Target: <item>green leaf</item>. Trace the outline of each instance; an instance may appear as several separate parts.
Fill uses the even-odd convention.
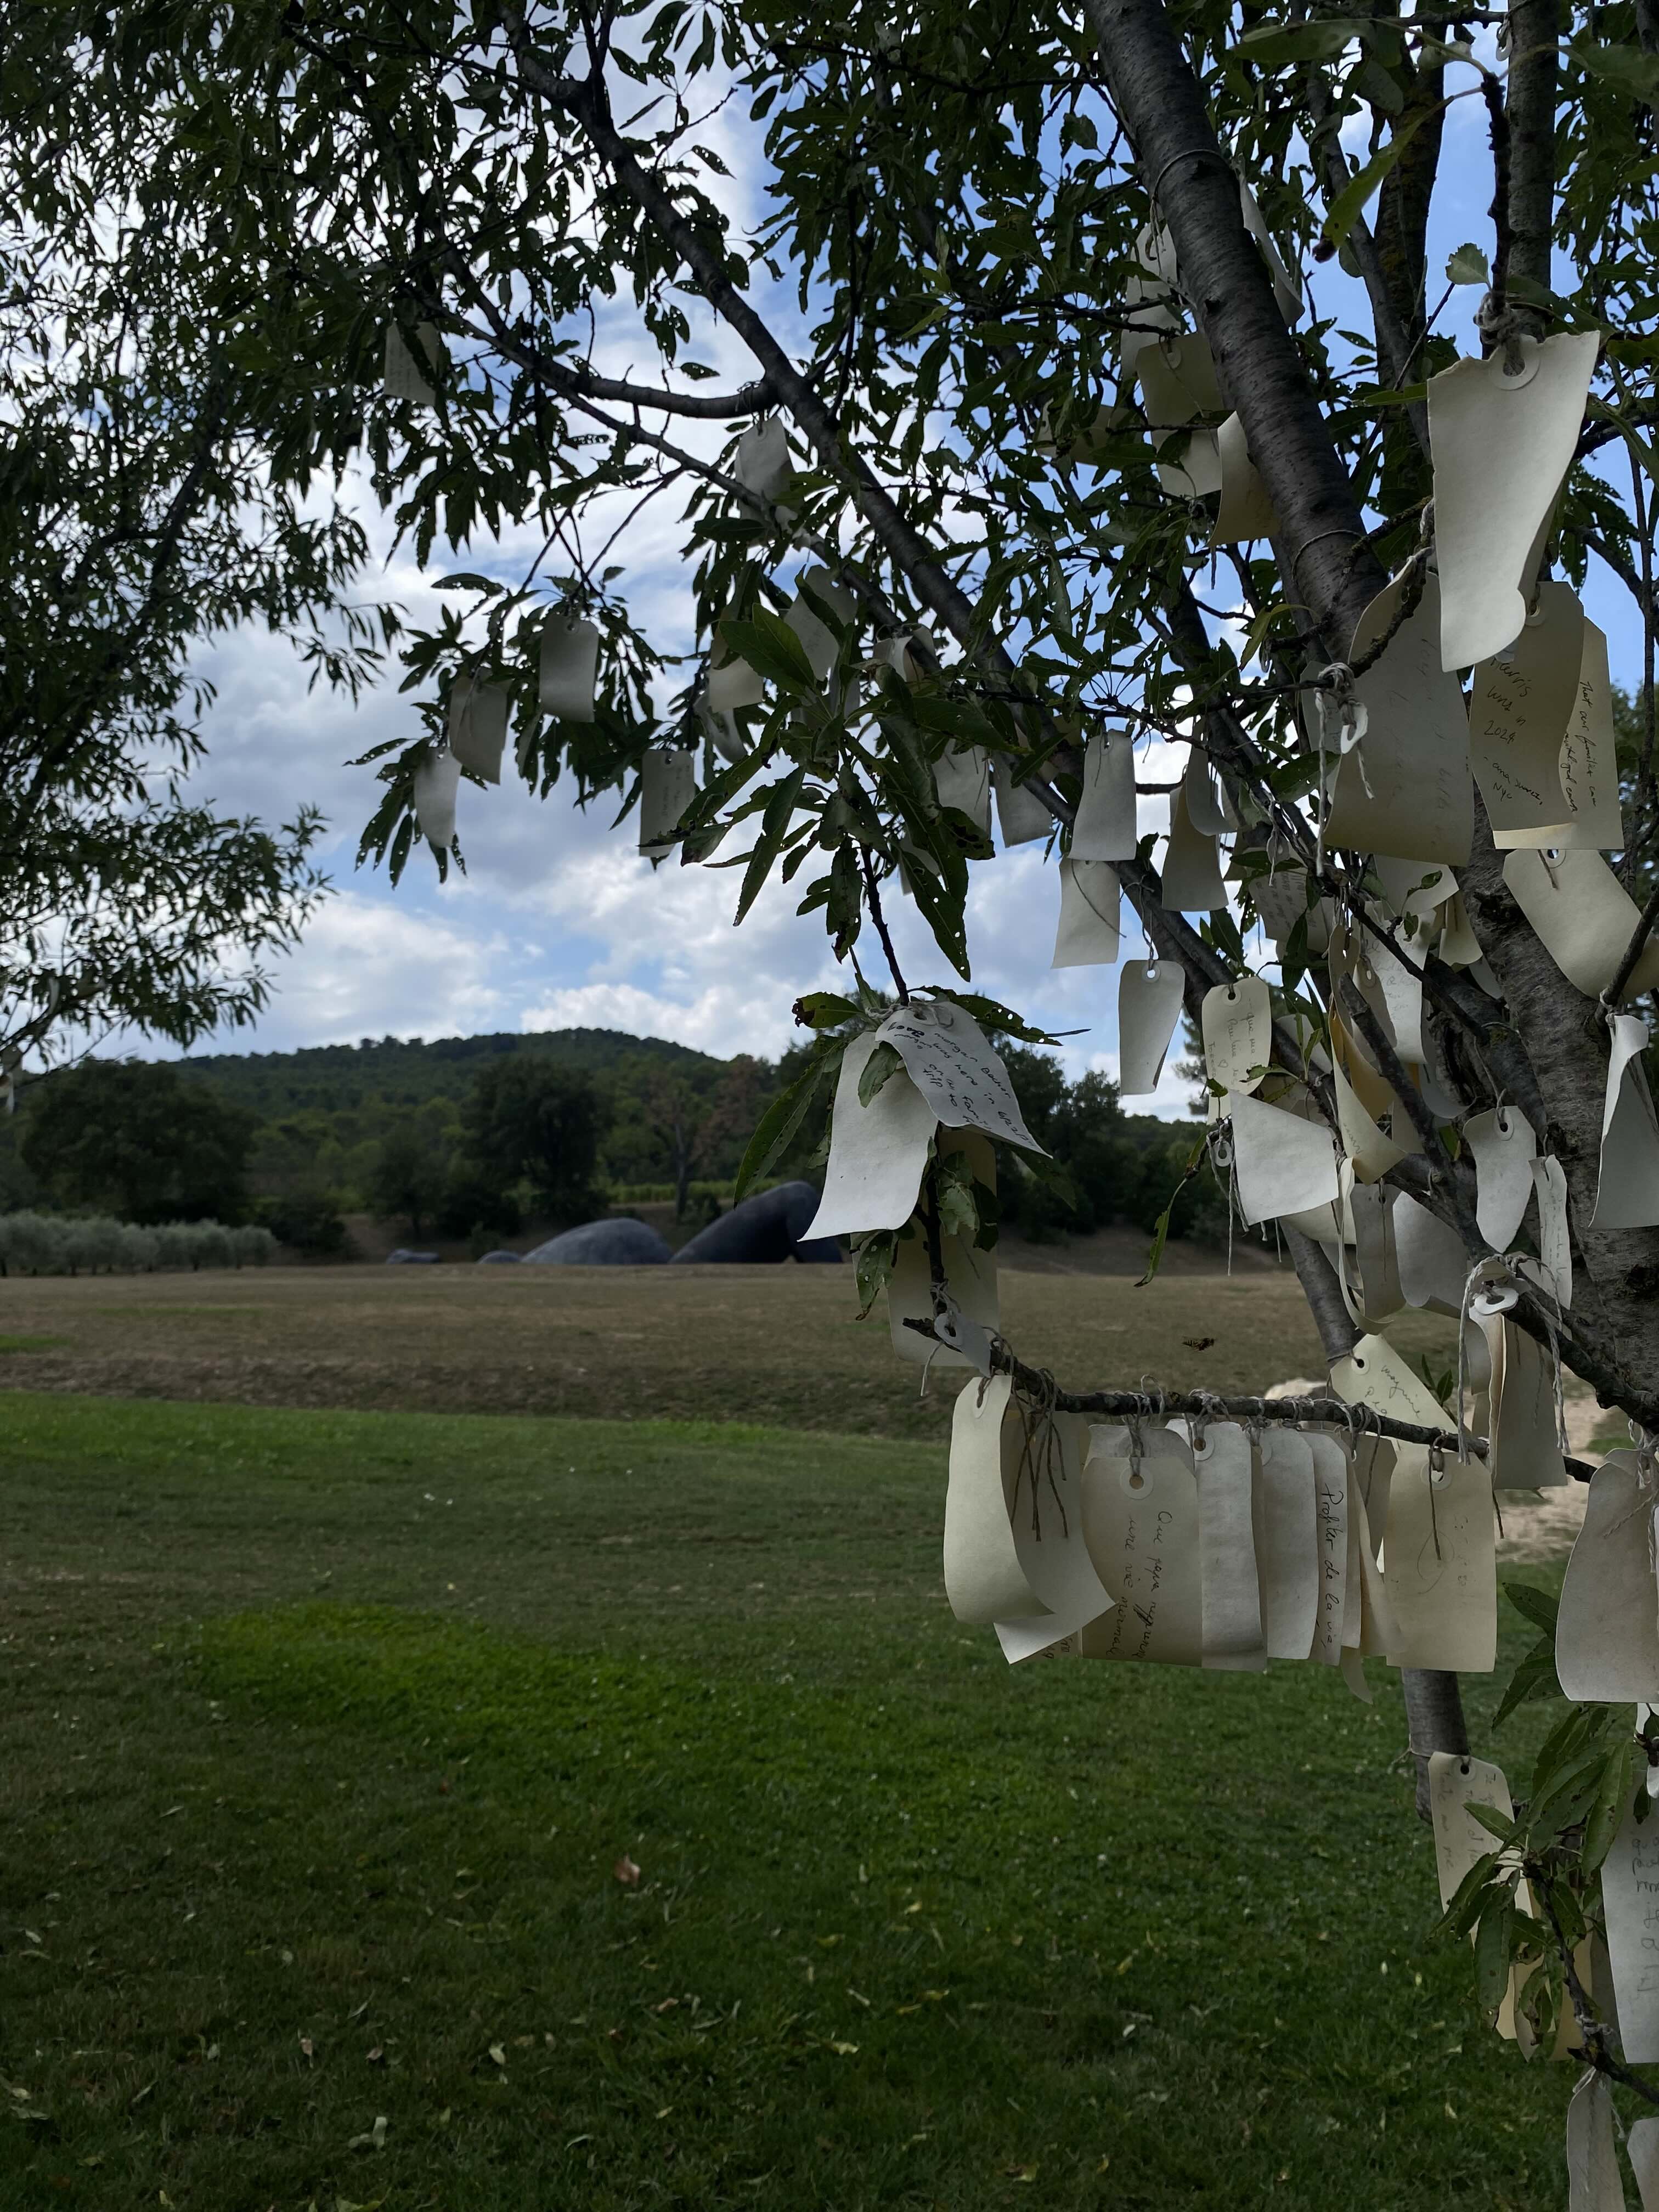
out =
[[[761,833],[749,859],[734,918],[734,927],[741,924],[767,880],[791,825],[793,815],[799,802],[806,771],[802,764],[772,787],[763,810]]]
[[[1442,100],[1416,115],[1346,185],[1331,205],[1321,234],[1325,242],[1334,248],[1341,245],[1370,201],[1404,153],[1412,138],[1428,119],[1443,112],[1449,101]]]
[[[1481,1826],[1504,1843],[1508,1843],[1514,1834],[1517,1825],[1513,1815],[1506,1815],[1494,1806],[1480,1803],[1470,1802],[1465,1808]]]
[[[1495,1851],[1483,1855],[1471,1866],[1445,1907],[1432,1932],[1460,1938],[1470,1931],[1484,1908],[1484,1894],[1496,1873],[1499,1855]]]
[[[856,1256],[855,1279],[860,1303],[859,1320],[866,1318],[890,1278],[896,1261],[897,1236],[889,1231],[866,1238]]]
[[[489,596],[500,595],[506,588],[503,584],[476,573],[460,572],[435,580],[434,588],[440,591],[462,589],[477,591]]]
[[[1477,1929],[1474,1948],[1478,2000],[1487,2013],[1495,2013],[1503,2002],[1509,1985],[1510,1962],[1510,1934],[1514,1911],[1513,1892],[1505,1888],[1493,1893],[1483,1910]]]
[[[793,1011],[796,1022],[820,1031],[835,1029],[848,1022],[862,1019],[862,1010],[850,1000],[832,993],[805,994],[795,1002]]]
[[[1511,1606],[1534,1626],[1553,1637],[1556,1630],[1559,1601],[1557,1595],[1531,1584],[1506,1578],[1501,1584],[1502,1592]]]
[[[1491,277],[1487,257],[1483,250],[1473,243],[1466,243],[1454,251],[1448,259],[1445,273],[1448,283],[1454,286],[1478,284],[1489,287]]]
[[[801,1125],[832,1060],[839,1060],[839,1050],[814,1058],[799,1078],[774,1101],[763,1115],[744,1152],[734,1183],[733,1203],[742,1200],[756,1180],[765,1174],[787,1147]]]
[[[1653,106],[1659,106],[1659,55],[1646,53],[1634,44],[1615,46],[1596,46],[1576,43],[1568,49],[1589,75]]]
[[[1544,1637],[1519,1661],[1491,1723],[1495,1730],[1515,1710],[1534,1698],[1560,1694],[1555,1668],[1554,1638],[1553,1633]]]
[[[901,1055],[890,1042],[884,1040],[876,1045],[860,1074],[858,1085],[858,1098],[861,1107],[868,1108],[891,1076],[902,1071],[904,1064]]]
[[[1584,1874],[1591,1874],[1601,1866],[1620,1829],[1632,1794],[1632,1746],[1628,1741],[1617,1745],[1607,1755],[1599,1784],[1585,1821],[1581,1864]]]
[[[719,635],[728,653],[740,659],[761,676],[778,684],[793,696],[817,690],[817,683],[800,641],[781,619],[764,608],[757,610],[753,620],[726,618],[718,624]]]
[[[1358,37],[1358,25],[1348,21],[1325,20],[1297,24],[1266,23],[1257,26],[1237,40],[1233,50],[1240,56],[1269,67],[1293,62],[1335,59]]]

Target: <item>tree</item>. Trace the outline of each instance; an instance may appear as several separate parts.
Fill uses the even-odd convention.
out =
[[[1588,797],[1612,787],[1602,684],[1574,590],[1626,588],[1644,639],[1628,822],[1654,819],[1655,206],[1650,186],[1659,38],[1647,0],[1574,14],[1558,0],[1513,0],[1495,68],[1454,13],[1273,21],[1222,1],[1087,0],[1059,13],[956,0],[910,15],[877,7],[567,15],[519,0],[475,9],[164,5],[120,18],[122,69],[174,96],[152,160],[173,194],[245,214],[224,296],[261,283],[294,313],[293,362],[360,392],[391,339],[401,398],[366,414],[376,485],[425,559],[437,538],[534,522],[544,541],[514,586],[467,570],[439,628],[407,641],[407,682],[426,690],[422,732],[385,755],[365,848],[399,873],[417,842],[416,782],[441,871],[455,848],[431,791],[484,758],[460,681],[501,687],[528,781],[652,799],[649,842],[694,864],[742,838],[738,921],[774,873],[799,883],[851,979],[799,1006],[816,1041],[799,1082],[763,1116],[746,1172],[763,1173],[820,1108],[855,1036],[867,1103],[905,1065],[860,965],[876,944],[883,987],[916,1004],[887,927],[900,873],[956,976],[944,1011],[1030,1044],[1049,1040],[968,990],[967,864],[992,852],[972,793],[990,757],[1006,816],[1045,808],[1062,849],[1092,806],[1117,885],[1202,1026],[1206,1000],[1275,975],[1249,1065],[1208,1052],[1221,1144],[1298,1121],[1334,1189],[1283,1230],[1334,1369],[1364,1399],[1352,1308],[1386,1322],[1358,1224],[1412,1203],[1449,1238],[1453,1273],[1494,1279],[1517,1372],[1540,1346],[1650,1433],[1659,1428],[1659,1222],[1596,1219],[1610,1010],[1627,994],[1653,915],[1607,899],[1600,851],[1638,882],[1644,856]],[[1553,1735],[1508,1848],[1474,1860],[1453,1923],[1478,1922],[1483,1988],[1494,2004],[1516,1960],[1540,2029],[1559,2004],[1631,1764],[1610,1706],[1587,1701]],[[667,699],[671,645],[629,617],[611,552],[668,495],[678,495],[697,643],[689,683]],[[975,1179],[933,1146],[913,1224],[868,1224],[857,1273],[873,1297],[907,1236],[924,1237],[939,1316],[949,1316],[943,1234],[981,1231]],[[1485,121],[1493,184],[1492,228],[1429,278],[1428,231],[1453,102]],[[1491,1235],[1474,1136],[1520,1114],[1544,1152],[1537,1252]],[[1109,805],[1113,737],[1174,738],[1190,749],[1164,861]],[[1504,766],[1529,604],[1579,689],[1545,727],[1534,813]],[[1568,949],[1516,832],[1555,832],[1609,915],[1587,961]],[[1454,1671],[1425,1662],[1403,1678],[1422,1787],[1431,1753],[1468,1748]],[[1133,1414],[1135,1393],[1060,1389],[1004,1349],[994,1354],[1029,1402],[1066,1414]],[[1371,1407],[1419,1500],[1453,1428]],[[729,219],[714,117],[768,202],[751,232]],[[702,787],[665,821],[664,738],[702,756]],[[722,392],[696,355],[717,331],[752,360],[751,380]],[[1440,324],[1453,297],[1476,309],[1468,362]],[[542,720],[536,667],[548,617],[554,715]],[[1242,1414],[1333,1419],[1335,1396]],[[118,48],[106,15],[76,15],[100,60]],[[1218,884],[1214,835],[1233,823],[1232,893]],[[1477,706],[1473,789],[1463,669]],[[1337,1150],[1358,1178],[1344,1215]],[[1620,2070],[1590,2023],[1597,2072]]]
[[[699,1170],[708,1172],[722,1152],[740,1153],[770,1090],[771,1069],[750,1055],[735,1056],[713,1088],[695,1089],[684,1075],[670,1067],[652,1067],[638,1099],[639,1109],[665,1156],[674,1188],[675,1218],[685,1218],[692,1178]]]
[[[202,1085],[185,1083],[167,1065],[90,1060],[57,1073],[31,1091],[21,1150],[26,1165],[63,1205],[105,1210],[122,1220],[149,1224],[180,1218],[237,1222],[246,1206],[246,1168],[255,1127],[252,1117]]]
[[[538,1210],[557,1221],[580,1223],[602,1206],[592,1186],[602,1121],[599,1100],[590,1079],[526,1056],[491,1064],[480,1071],[463,1112],[465,1147],[471,1164],[501,1191],[522,1180],[529,1184]]]
[[[417,1243],[424,1237],[423,1221],[429,1220],[442,1201],[447,1182],[447,1161],[429,1127],[413,1116],[400,1119],[380,1141],[369,1191],[371,1208],[382,1218],[405,1218]]]

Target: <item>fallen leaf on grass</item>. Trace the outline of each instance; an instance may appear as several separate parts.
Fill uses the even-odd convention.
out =
[[[314,2048],[313,2039],[302,2033],[298,2039],[300,2047],[303,2055],[308,2062],[314,2063]]]
[[[498,2042],[489,2045],[488,2049],[488,2056],[497,2066],[504,2069],[507,2063],[504,2046]]]
[[[388,2123],[386,2115],[377,2116],[370,2130],[350,2138],[348,2144],[349,2150],[372,2149],[377,2152],[384,2148]]]
[[[625,1853],[616,1862],[613,1870],[615,1877],[623,1885],[632,1887],[639,1887],[641,1878],[641,1870],[629,1855]]]
[[[1215,1343],[1216,1340],[1212,1335],[1196,1338],[1183,1338],[1182,1342],[1187,1347],[1200,1352],[1208,1349]]]
[[[1023,2165],[1018,2164],[1009,2164],[1000,2170],[1006,2178],[1027,2184],[1035,2181],[1039,2169],[1036,2164]]]
[[[829,2046],[836,2055],[856,2055],[860,2046],[854,2043],[839,2040],[830,2040]]]
[[[659,2002],[653,2008],[659,2015],[678,2006],[680,2000],[674,1996],[669,1996]]]

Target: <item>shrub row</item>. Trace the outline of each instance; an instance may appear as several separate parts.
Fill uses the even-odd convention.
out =
[[[21,1211],[0,1214],[0,1274],[63,1274],[237,1267],[265,1264],[276,1250],[276,1240],[267,1228],[252,1224],[228,1227],[214,1221],[177,1222],[147,1227],[105,1217],[55,1216]]]

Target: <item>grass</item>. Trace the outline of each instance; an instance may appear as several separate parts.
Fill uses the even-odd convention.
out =
[[[33,1352],[67,1346],[72,1340],[68,1337],[41,1334],[0,1334],[0,1355]]]
[[[953,1623],[938,1588],[942,1465],[933,1446],[724,1425],[271,1410],[16,1393],[7,1397],[0,1759],[0,2206],[217,2211],[682,2207],[1279,2207],[1330,2212],[1559,2205],[1565,2070],[1523,2065],[1479,2020],[1467,1952],[1424,1943],[1436,1898],[1430,1841],[1412,1815],[1397,1685],[1379,1666],[1370,1709],[1311,1668],[1250,1678],[1053,1663],[1007,1670],[990,1636]],[[1478,1739],[1497,1683],[1471,1684]]]

